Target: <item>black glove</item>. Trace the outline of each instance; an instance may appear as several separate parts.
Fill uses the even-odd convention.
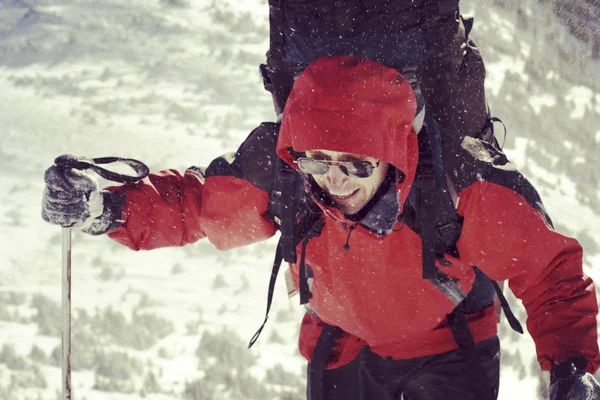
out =
[[[101,234],[118,227],[122,202],[122,196],[106,191],[101,191],[96,179],[85,171],[69,168],[63,168],[55,165],[46,170],[44,179],[46,184],[43,196],[42,216],[45,221],[64,227],[76,227],[87,233],[94,234]],[[64,158],[85,161],[85,159],[69,155],[64,155],[58,158]]]
[[[549,391],[549,400],[600,400],[600,385],[591,373],[586,372],[588,361],[582,357],[577,357],[556,365],[551,372],[551,379]]]

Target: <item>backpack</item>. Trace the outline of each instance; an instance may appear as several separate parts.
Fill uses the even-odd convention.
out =
[[[344,54],[368,58],[399,70],[412,85],[418,100],[418,110],[422,110],[425,102],[419,86],[419,65],[429,60],[439,34],[438,24],[441,19],[457,16],[459,0],[421,0],[422,9],[415,8],[415,1],[402,2],[349,0],[343,5],[343,14],[334,1],[280,0],[269,0],[271,41],[266,63],[260,66],[265,89],[272,93],[276,110],[282,111],[295,78],[311,62],[323,56]],[[442,139],[455,144],[463,135],[457,132],[441,132],[437,121],[425,113],[417,113],[423,116],[423,126],[418,135],[419,159],[416,178],[404,208],[403,221],[422,238],[423,278],[428,280],[456,304],[456,308],[447,318],[455,339],[460,347],[471,348],[474,344],[464,314],[477,311],[491,304],[497,295],[512,328],[523,334],[523,329],[510,309],[499,285],[475,267],[476,279],[472,290],[467,294],[435,265],[437,260],[444,266],[444,254],[458,255],[456,245],[462,226],[462,221],[456,210],[453,198],[454,188],[444,164],[444,149],[454,147],[442,145]],[[296,247],[302,242],[300,254],[300,304],[306,304],[311,296],[308,281],[310,271],[304,266],[304,255],[308,241],[319,234],[324,225],[320,209],[306,197],[300,174],[278,158],[271,192],[270,211],[282,233],[276,249],[268,292],[266,315],[263,323],[249,343],[249,348],[256,342],[268,319],[276,280],[282,261],[297,263]],[[492,128],[480,139],[495,142]],[[358,12],[373,15],[373,18],[359,18]],[[331,330],[330,339],[339,328],[325,326]],[[469,31],[470,22],[463,20]],[[324,362],[326,355],[317,355]]]
[[[286,100],[293,85],[294,79],[311,62],[324,56],[339,55],[348,55],[367,58],[400,71],[407,80],[415,82],[419,66],[431,59],[440,35],[440,21],[447,18],[455,18],[458,11],[458,0],[346,0],[342,2],[331,0],[269,0],[270,44],[266,64],[261,65],[260,69],[265,89],[273,94],[276,109],[283,110]],[[469,31],[471,22],[466,22]]]

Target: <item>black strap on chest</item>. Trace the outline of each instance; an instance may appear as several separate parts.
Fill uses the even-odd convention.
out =
[[[280,226],[281,235],[277,245],[271,273],[267,297],[267,304],[265,318],[262,324],[249,342],[249,349],[257,341],[268,319],[271,307],[277,278],[283,260],[290,263],[296,263],[296,248],[302,240],[307,243],[311,238],[319,235],[324,226],[321,212],[307,204],[305,199],[299,199],[297,185],[301,184],[301,179],[293,169],[282,161],[278,159],[277,171],[271,196],[270,211]],[[306,299],[305,303],[309,300],[306,296],[310,294],[305,277],[303,282],[300,278],[301,299]],[[300,265],[302,271],[305,265]],[[302,200],[300,204],[295,202]]]
[[[248,348],[251,348],[258,339],[264,328],[268,319],[272,303],[273,296],[277,277],[283,259],[282,242],[281,237],[276,248],[275,258],[273,263],[267,298],[267,303],[265,317],[263,322],[257,331],[250,340],[249,343]]]
[[[308,271],[309,267],[305,264],[306,249],[309,241],[313,238],[319,236],[325,225],[325,221],[320,217],[313,222],[307,223],[308,230],[304,233],[301,234],[302,239],[301,254],[299,269],[299,281],[300,303],[302,305],[307,304],[312,297],[308,281]]]

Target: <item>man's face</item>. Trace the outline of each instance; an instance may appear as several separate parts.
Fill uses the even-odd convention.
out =
[[[378,165],[372,170],[372,174],[367,177],[360,177],[347,174],[343,172],[344,166],[333,165],[329,165],[329,169],[324,174],[312,174],[313,178],[320,188],[328,194],[331,199],[344,214],[351,215],[360,211],[373,197],[384,180],[389,164],[381,162],[378,164],[378,160],[371,157],[358,156],[358,155],[325,150],[312,150],[306,152],[306,157],[310,159],[337,162],[348,162],[355,163],[367,162],[374,166]]]

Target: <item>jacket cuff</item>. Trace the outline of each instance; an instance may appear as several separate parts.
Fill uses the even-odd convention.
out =
[[[113,231],[120,227],[123,221],[121,218],[124,204],[126,196],[125,193],[119,192],[113,192],[104,190],[101,193],[103,200],[103,210],[102,215],[98,217],[87,226],[81,229],[84,232],[91,235],[99,235]]]
[[[574,375],[582,375],[586,373],[588,365],[588,361],[585,357],[581,356],[577,356],[570,359],[560,363],[554,366],[551,371],[551,383],[561,380],[566,379]]]

